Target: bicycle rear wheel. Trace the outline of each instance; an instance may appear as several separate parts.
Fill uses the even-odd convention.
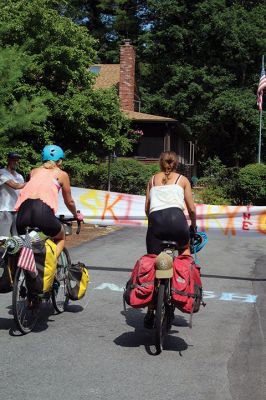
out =
[[[38,296],[31,296],[27,288],[26,284],[25,273],[23,269],[17,268],[14,278],[12,298],[13,315],[17,327],[22,334],[26,334],[32,331],[35,326],[37,322],[39,313],[40,305],[40,300]]]
[[[56,273],[52,289],[52,303],[54,308],[57,313],[61,313],[65,311],[67,305],[69,300],[67,293],[66,284],[66,272],[70,264],[71,266],[71,261],[70,256],[68,250],[64,248],[59,257],[57,263]]]
[[[163,349],[163,345],[166,333],[167,333],[167,310],[165,304],[166,288],[165,284],[161,282],[159,288],[157,298],[157,304],[155,314],[155,345],[157,353],[157,355],[161,353]]]

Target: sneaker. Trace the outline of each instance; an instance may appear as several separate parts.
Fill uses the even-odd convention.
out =
[[[148,310],[148,311],[145,316],[144,319],[144,327],[148,329],[152,329],[154,326],[154,320],[155,316],[154,314],[154,310]]]

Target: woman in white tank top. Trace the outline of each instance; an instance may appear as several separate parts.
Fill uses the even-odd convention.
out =
[[[186,205],[191,222],[191,229],[196,229],[196,208],[193,200],[191,186],[187,178],[181,175],[176,172],[178,161],[176,153],[168,151],[161,154],[159,161],[161,171],[152,177],[149,181],[147,186],[145,211],[149,221],[146,241],[148,253],[159,254],[161,250],[161,242],[164,240],[171,240],[176,241],[179,245],[179,254],[190,254],[189,245],[189,231],[187,222],[183,212]]]

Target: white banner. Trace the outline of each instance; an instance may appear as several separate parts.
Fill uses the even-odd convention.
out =
[[[146,226],[147,226],[147,220],[144,209],[145,205],[145,196],[132,195],[128,194],[110,192],[72,187],[72,195],[75,201],[77,209],[81,211],[85,218],[86,223],[102,225]],[[266,206],[219,206],[213,205],[197,204],[197,222],[198,230],[206,232],[210,230],[226,235],[266,235]],[[58,214],[71,215],[60,195]],[[188,215],[186,209],[184,214]]]

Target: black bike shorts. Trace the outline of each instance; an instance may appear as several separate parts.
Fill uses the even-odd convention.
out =
[[[180,208],[174,207],[163,209],[164,210],[155,211],[149,214],[148,221],[148,228],[146,238],[146,245],[148,254],[159,254],[162,250],[162,241],[174,241],[178,243],[178,247],[183,248],[187,246],[189,242],[189,230],[187,221],[183,211]]]
[[[36,227],[40,229],[45,235],[52,237],[56,236],[60,231],[62,226],[58,219],[55,216],[52,209],[40,199],[26,199],[21,205],[18,211],[16,224],[18,233],[20,235],[25,234],[27,227],[35,228]]]

